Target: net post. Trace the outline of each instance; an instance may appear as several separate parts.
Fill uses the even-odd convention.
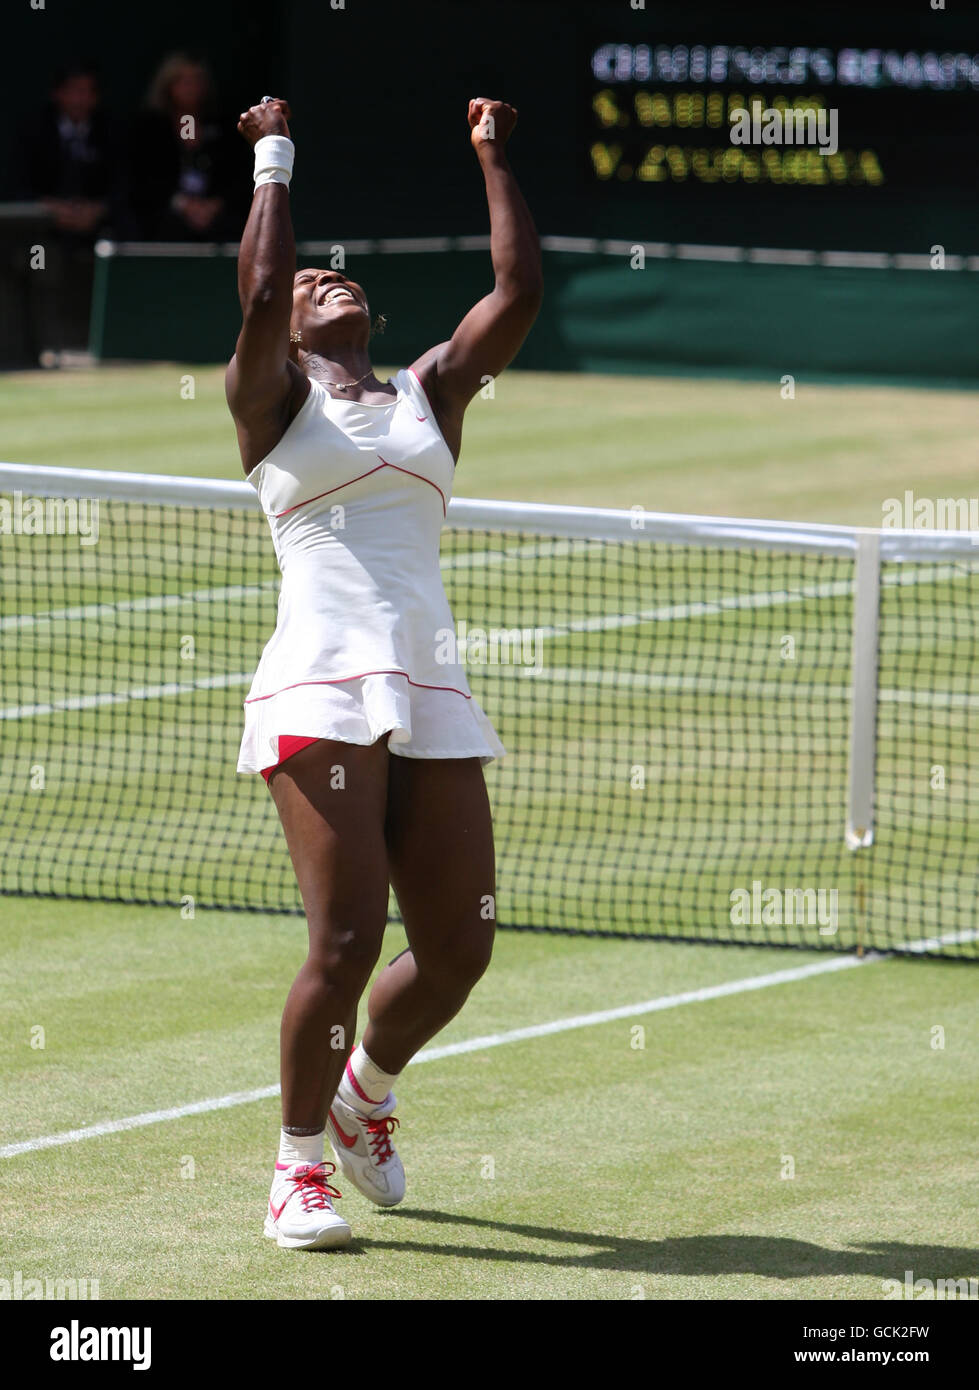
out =
[[[880,533],[874,529],[858,533],[855,566],[852,648],[852,678],[847,817],[845,829],[845,842],[848,849],[855,851],[871,847],[874,835],[874,799],[878,671],[880,574]],[[866,912],[866,895],[861,860],[857,860],[857,929],[858,953],[863,954],[863,931]]]
[[[873,839],[875,749],[878,690],[878,657],[880,570],[880,534],[876,531],[863,531],[857,536],[852,654],[852,693],[848,785],[848,806],[845,836],[847,847],[854,850],[871,846]]]
[[[97,361],[102,359],[104,349],[109,276],[111,272],[109,262],[115,254],[115,245],[111,240],[100,239],[94,247],[95,263],[90,311],[89,339],[88,350]]]

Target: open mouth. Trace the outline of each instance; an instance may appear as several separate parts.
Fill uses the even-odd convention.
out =
[[[356,296],[348,288],[340,286],[335,286],[325,291],[318,301],[320,307],[338,302],[345,298],[357,304]]]

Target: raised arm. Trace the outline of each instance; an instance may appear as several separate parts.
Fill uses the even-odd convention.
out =
[[[495,287],[467,313],[449,340],[430,349],[412,366],[429,395],[449,445],[457,455],[463,412],[489,376],[496,376],[513,360],[539,312],[543,286],[539,240],[531,215],[508,162],[504,148],[516,122],[517,111],[505,103],[481,98],[470,101],[468,115],[472,144],[484,175],[490,218],[491,256],[495,277]]]
[[[281,182],[263,182],[255,190],[238,257],[238,288],[243,320],[235,351],[226,373],[226,396],[236,427],[246,474],[277,444],[295,411],[297,396],[308,393],[308,380],[289,359],[289,327],[292,308],[296,256],[287,185]],[[267,135],[289,137],[287,102],[278,100],[251,107],[240,119],[238,129],[252,146]]]

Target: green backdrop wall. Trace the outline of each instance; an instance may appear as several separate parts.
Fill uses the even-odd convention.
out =
[[[699,370],[742,375],[781,374],[979,385],[979,274],[965,270],[897,270],[648,259],[643,270],[632,270],[626,256],[545,251],[545,305],[516,365],[525,369],[634,373]],[[218,254],[212,257],[108,257],[97,264],[91,350],[100,358],[219,362],[232,355],[239,324],[235,258]],[[449,335],[470,305],[493,285],[487,252],[442,251],[435,253],[371,253],[347,258],[346,272],[365,286],[373,309],[388,316],[388,330],[373,350],[376,360],[404,364]]]
[[[100,0],[94,7],[52,0],[38,10],[24,0],[4,14],[10,118],[0,130],[0,197],[17,197],[17,155],[60,61],[94,54],[101,64],[105,102],[122,137],[163,54],[182,47],[206,54],[214,71],[222,114],[232,124],[242,105],[271,90],[292,99],[298,160],[291,205],[301,240],[340,225],[348,236],[395,237],[483,233],[487,223],[484,193],[465,127],[466,99],[476,94],[504,96],[521,111],[511,155],[542,234],[922,254],[936,243],[961,256],[976,252],[977,202],[969,121],[959,116],[975,92],[888,94],[876,135],[897,138],[885,112],[903,116],[894,182],[874,191],[721,187],[707,193],[688,184],[596,182],[587,157],[593,133],[591,46],[608,42],[849,45],[871,49],[974,53],[975,28],[966,5],[932,9],[922,0],[898,0],[886,6],[837,1],[793,10],[769,0],[738,9],[714,0],[692,7],[585,0],[497,0],[490,6],[435,0],[415,8],[400,1],[214,0],[206,6],[133,7],[129,0]],[[840,269],[664,260],[630,273],[623,259],[552,252],[547,258],[547,299],[519,365],[556,369],[845,373],[871,378],[977,381],[976,273]],[[147,267],[121,258],[100,264],[92,344],[102,356],[217,361],[230,354],[237,323],[233,260],[162,260],[134,296],[134,277]],[[391,324],[379,356],[404,361],[451,331],[459,316],[490,283],[487,254],[458,252],[432,258],[368,256],[350,262]],[[943,116],[942,149],[963,152],[951,178],[932,172],[914,129],[917,111]],[[901,181],[910,169],[921,182],[916,196]],[[23,268],[26,245],[9,254]],[[417,292],[435,283],[438,296]]]

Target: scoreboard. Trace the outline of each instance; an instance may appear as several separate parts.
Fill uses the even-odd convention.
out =
[[[925,251],[935,242],[959,253],[979,250],[976,137],[979,132],[979,20],[974,27],[975,44],[911,45],[894,42],[885,6],[880,9],[881,42],[868,42],[864,22],[860,42],[845,42],[846,21],[836,16],[837,43],[792,41],[793,7],[771,26],[779,31],[772,42],[737,42],[735,11],[706,25],[694,6],[686,23],[679,8],[669,7],[669,31],[651,14],[583,36],[579,51],[579,187],[596,208],[602,232],[655,240],[865,250]]]

